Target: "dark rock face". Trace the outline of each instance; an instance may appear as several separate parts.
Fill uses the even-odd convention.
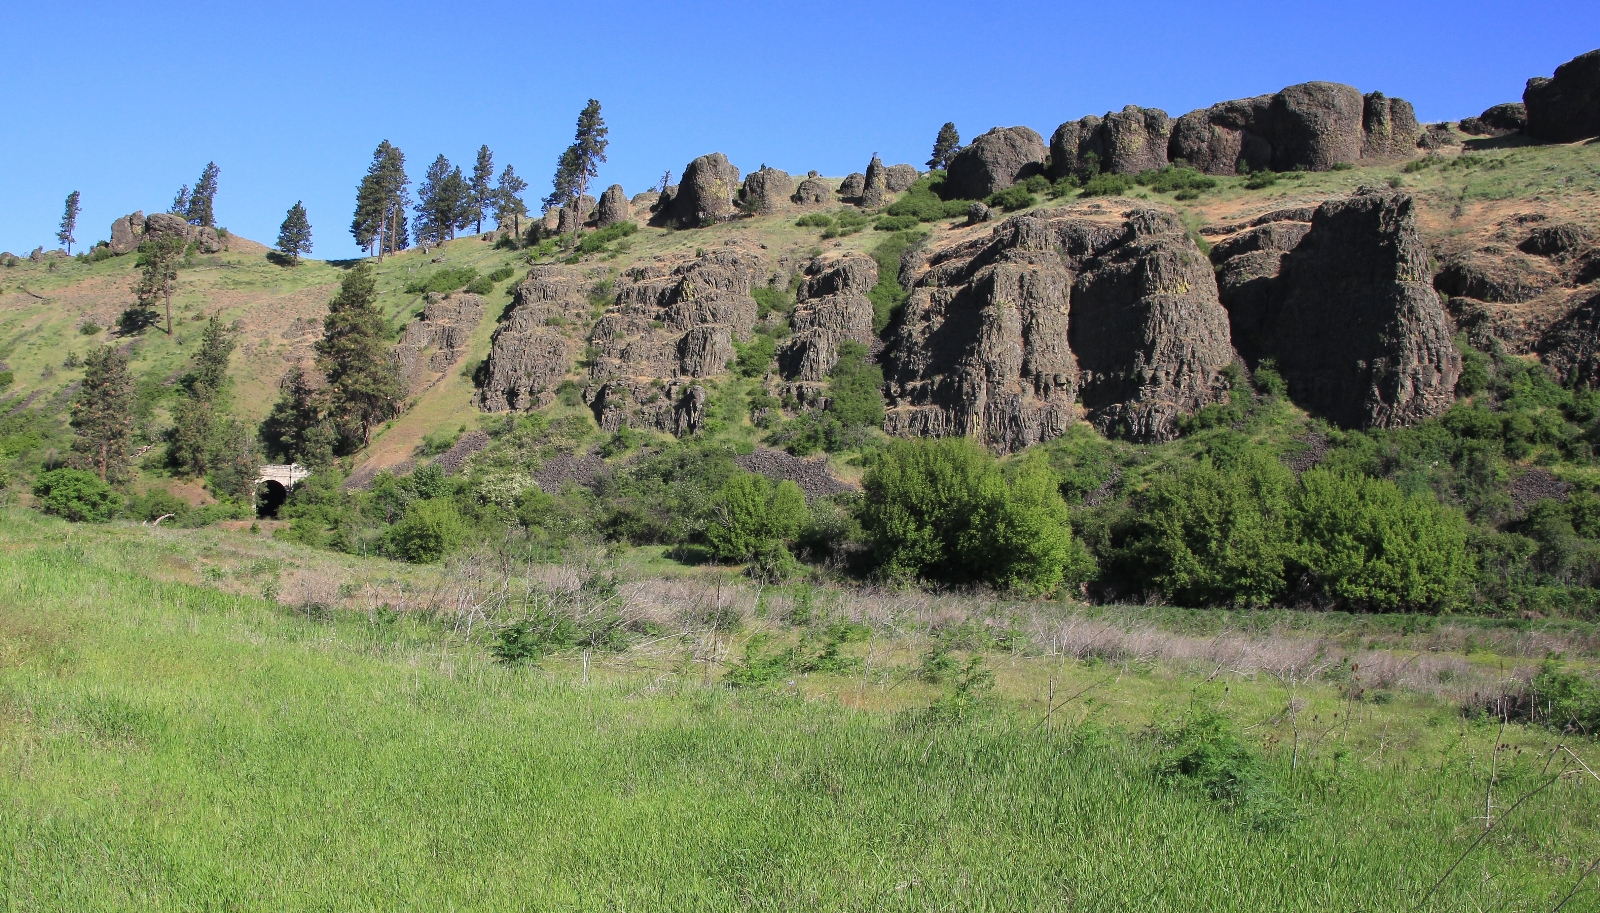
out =
[[[831,188],[814,173],[801,181],[791,199],[794,203],[805,206],[818,205],[826,205],[831,202]]]
[[[850,339],[870,347],[874,340],[872,303],[867,296],[878,280],[878,267],[873,258],[853,252],[833,261],[813,260],[804,268],[806,277],[797,290],[797,301],[792,317],[793,335],[783,342],[778,354],[779,369],[783,380],[821,385],[836,364],[838,344]]]
[[[1211,267],[1172,214],[1140,209],[1119,222],[1060,211],[1009,218],[988,235],[932,254],[921,271],[890,348],[888,432],[899,434],[973,436],[997,450],[1015,450],[1061,435],[1077,416],[1079,395],[1086,417],[1104,431],[1152,441],[1174,436],[1178,417],[1224,395],[1218,372],[1235,358],[1228,341],[1227,314],[1218,302]]]
[[[1478,116],[1465,118],[1459,122],[1459,128],[1465,133],[1482,136],[1498,136],[1518,132],[1526,128],[1527,114],[1524,103],[1501,103],[1487,109]]]
[[[1574,296],[1573,307],[1567,315],[1550,326],[1538,344],[1538,351],[1542,359],[1564,383],[1600,387],[1600,290],[1589,290]]]
[[[1561,277],[1555,269],[1537,259],[1510,252],[1500,248],[1465,252],[1448,260],[1434,278],[1434,287],[1447,296],[1469,298],[1491,303],[1519,303],[1531,300],[1550,288],[1561,284]]]
[[[174,235],[187,240],[190,236],[192,227],[183,217],[169,213],[154,213],[145,219],[144,234],[149,236],[156,237],[168,235]]]
[[[1473,345],[1486,349],[1498,346],[1513,354],[1532,354],[1547,345],[1546,335],[1580,305],[1586,293],[1571,291],[1600,277],[1590,230],[1574,223],[1552,221],[1542,212],[1524,212],[1503,219],[1486,237],[1463,238],[1437,253],[1443,264],[1434,279],[1435,287],[1449,298],[1447,306],[1459,329],[1465,331]]]
[[[870,208],[878,208],[883,206],[887,192],[885,168],[880,158],[874,154],[865,173],[862,192],[862,206]]]
[[[946,181],[946,188],[953,198],[982,199],[1034,174],[1042,173],[1047,151],[1043,140],[1037,132],[1027,127],[996,127],[975,139],[951,160]]]
[[[854,486],[834,478],[828,468],[826,457],[803,459],[783,451],[757,447],[752,453],[735,456],[734,463],[744,471],[760,474],[774,481],[793,481],[804,493],[808,501],[853,490]]]
[[[747,212],[758,214],[769,214],[778,210],[789,200],[794,191],[793,181],[787,173],[780,170],[763,167],[746,176],[742,190],[742,203]]]
[[[1082,175],[1097,169],[1122,174],[1134,174],[1164,167],[1168,164],[1168,150],[1173,122],[1163,110],[1129,105],[1120,112],[1107,113],[1104,118],[1087,116],[1077,121],[1062,124],[1052,136],[1050,143],[1052,176]]]
[[[644,213],[654,211],[661,197],[660,193],[656,191],[646,191],[634,195],[630,201],[630,207],[633,213]]]
[[[560,329],[565,324],[586,319],[589,307],[580,278],[572,271],[559,267],[534,267],[515,291],[509,317],[496,329],[486,367],[486,378],[478,399],[484,411],[531,410],[549,405],[561,380],[569,373],[579,344]]]
[[[109,246],[113,254],[122,255],[136,250],[141,240],[144,230],[145,218],[142,210],[118,219],[112,225]]]
[[[419,392],[456,364],[466,349],[469,338],[483,317],[485,302],[480,296],[468,293],[457,293],[444,297],[429,293],[422,316],[409,322],[393,352],[403,380],[410,392]]]
[[[1234,344],[1252,365],[1267,357],[1275,359],[1295,401],[1345,427],[1388,427],[1409,424],[1440,413],[1450,405],[1461,362],[1451,342],[1449,322],[1429,281],[1429,254],[1415,226],[1413,199],[1402,193],[1368,190],[1318,206],[1307,224],[1264,223],[1214,246],[1213,257],[1219,264],[1221,297],[1229,312]]]
[[[1416,119],[1413,106],[1403,99],[1389,98],[1380,92],[1372,92],[1363,97],[1363,135],[1362,158],[1375,158],[1410,157],[1414,155],[1422,130]]]
[[[837,191],[838,195],[848,200],[859,200],[865,189],[865,175],[861,173],[850,173],[841,183]]]
[[[1529,136],[1547,142],[1571,142],[1600,135],[1600,49],[1579,56],[1557,67],[1552,78],[1536,77],[1528,81],[1523,97],[1526,117],[1526,131]]]
[[[734,199],[740,184],[739,170],[720,152],[695,158],[685,169],[672,202],[672,217],[682,227],[697,227],[712,222],[725,220],[735,214]]]
[[[1409,103],[1374,93],[1366,98],[1350,86],[1325,82],[1313,82],[1288,87],[1275,94],[1230,101],[1185,114],[1174,123],[1167,156],[1173,160],[1182,159],[1207,174],[1236,174],[1242,161],[1253,170],[1326,170],[1336,164],[1356,162],[1365,155],[1390,156],[1406,155],[1421,134]]]
[[[919,171],[911,164],[897,164],[886,168],[885,183],[888,191],[894,193],[904,192],[920,177]]]
[[[1444,123],[1426,124],[1418,139],[1417,144],[1418,148],[1431,151],[1449,146],[1461,146],[1461,141],[1451,130],[1449,125]]]
[[[602,228],[630,220],[632,213],[632,207],[621,184],[612,184],[600,197],[595,212],[595,222],[597,227]]]
[[[984,203],[975,200],[969,206],[967,212],[967,225],[974,225],[993,220],[995,216],[995,211]]]

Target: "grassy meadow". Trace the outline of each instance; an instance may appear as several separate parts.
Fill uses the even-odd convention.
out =
[[[1295,629],[1267,622],[1224,666],[1179,646],[1249,636],[1251,621],[1220,612],[1148,623],[1052,604],[1020,606],[949,596],[932,608],[952,630],[958,606],[1040,632],[1096,624],[1148,643],[1132,650],[1065,650],[1065,634],[955,645],[958,666],[978,657],[994,688],[968,687],[983,676],[918,677],[937,632],[924,595],[806,597],[815,619],[798,617],[796,595],[758,592],[687,570],[657,597],[660,624],[625,649],[510,666],[493,659],[490,616],[469,633],[447,609],[365,603],[363,592],[439,592],[461,565],[421,569],[306,550],[239,531],[72,526],[12,509],[0,521],[0,891],[4,910],[1280,910],[1551,910],[1577,885],[1564,910],[1594,909],[1600,882],[1579,878],[1600,852],[1600,779],[1594,742],[1463,715],[1440,679],[1504,674],[1544,643],[1515,630],[1409,630],[1401,623],[1331,618]],[[847,646],[855,665],[742,689],[727,684],[757,634],[788,641],[847,613],[871,633]],[[1234,787],[1173,771],[1185,734],[1220,713],[1248,754]],[[1362,696],[1332,666],[1342,650],[1363,650],[1360,666],[1451,661],[1456,672]],[[711,589],[739,614],[706,628],[686,605]],[[1593,631],[1549,631],[1580,663],[1593,656]],[[611,569],[623,579],[664,578],[626,562]],[[318,573],[339,595],[311,600]]]

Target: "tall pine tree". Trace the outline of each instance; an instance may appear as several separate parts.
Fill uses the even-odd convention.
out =
[[[213,314],[202,332],[200,346],[194,354],[190,372],[182,380],[183,396],[173,408],[174,425],[168,436],[168,464],[176,469],[194,476],[204,476],[223,461],[219,456],[219,433],[227,407],[227,370],[236,342],[235,334]]]
[[[260,434],[270,453],[282,460],[315,468],[332,464],[338,439],[329,419],[330,405],[327,390],[314,385],[303,365],[296,363],[286,374],[280,384],[280,397],[267,418],[263,421]]]
[[[187,219],[192,225],[215,228],[214,203],[218,189],[219,167],[213,162],[208,162],[192,191],[186,213]]]
[[[456,229],[465,226],[470,188],[459,167],[453,168],[442,153],[431,164],[418,188],[418,201],[414,208],[417,215],[415,226],[418,240],[436,245],[454,238]]]
[[[373,428],[395,414],[404,394],[397,368],[389,353],[390,326],[376,302],[375,270],[363,261],[346,274],[325,318],[323,338],[316,343],[317,366],[329,380],[331,419],[341,438],[341,449],[348,454],[369,442]]]
[[[128,478],[130,462],[129,443],[133,428],[134,400],[134,383],[128,368],[128,355],[118,348],[103,346],[89,353],[84,360],[85,374],[81,387],[71,407],[71,425],[75,432],[69,464],[95,472],[104,482],[119,483]]]
[[[306,211],[300,200],[288,212],[284,221],[281,225],[277,243],[277,251],[293,265],[298,266],[301,253],[309,254],[312,250],[312,234]]]
[[[597,100],[590,99],[578,117],[574,142],[561,155],[553,182],[553,193],[545,200],[547,209],[553,206],[568,206],[576,213],[578,200],[584,195],[591,180],[598,176],[598,165],[606,161],[605,150],[608,144],[608,129],[601,115],[601,106]],[[575,226],[581,227],[582,212],[574,221]]]
[[[513,233],[520,237],[520,217],[527,214],[528,210],[522,196],[528,185],[514,171],[513,167],[508,164],[502,172],[495,193],[495,214],[497,226],[504,227],[504,222],[509,218],[513,223]]]
[[[166,332],[172,336],[171,298],[175,288],[179,263],[184,253],[186,245],[184,238],[174,234],[164,234],[153,237],[148,236],[139,244],[137,264],[141,272],[133,287],[139,306],[147,311],[152,309],[157,299],[165,302]]]
[[[931,158],[927,163],[928,169],[946,169],[950,161],[961,148],[960,137],[953,122],[947,122],[941,128],[937,135],[933,148]]]
[[[76,242],[74,237],[76,220],[81,210],[80,203],[80,193],[75,190],[68,195],[65,204],[65,210],[57,236],[58,241],[63,244],[68,254],[70,254],[72,244]]]
[[[190,188],[188,184],[183,184],[180,189],[175,195],[174,200],[169,209],[169,213],[187,218],[187,214],[190,206],[191,198]]]
[[[358,186],[356,208],[350,231],[359,246],[381,259],[384,254],[396,252],[409,246],[405,211],[409,202],[409,179],[405,173],[403,152],[385,139],[376,149],[366,174]]]
[[[469,184],[469,198],[466,214],[475,225],[474,231],[477,235],[482,233],[482,221],[487,210],[492,209],[494,202],[494,189],[491,182],[494,178],[494,167],[492,153],[487,144],[480,146]]]

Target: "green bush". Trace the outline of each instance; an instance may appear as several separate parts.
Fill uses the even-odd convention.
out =
[[[1027,208],[1035,205],[1039,202],[1024,184],[1015,184],[988,197],[985,201],[988,205],[1001,208],[1007,211],[1013,211]]]
[[[945,176],[943,172],[933,171],[919,178],[892,204],[885,211],[890,217],[910,217],[922,223],[964,217],[970,202],[966,200],[946,200],[942,194]]]
[[[604,250],[607,244],[635,234],[638,230],[638,226],[630,220],[614,224],[582,236],[575,250],[575,255],[588,255],[598,253]]]
[[[1551,657],[1544,660],[1539,671],[1530,684],[1529,695],[1532,715],[1550,727],[1566,733],[1580,733],[1592,736],[1600,732],[1600,688],[1590,679],[1578,673],[1565,670],[1558,659]]]
[[[479,277],[474,267],[444,268],[424,278],[414,280],[403,287],[406,294],[422,294],[430,292],[441,294],[452,292],[464,288]]]
[[[125,515],[136,520],[148,522],[170,515],[175,519],[181,520],[189,511],[189,505],[166,489],[152,488],[143,494],[129,498],[124,509]]]
[[[1455,345],[1462,357],[1462,370],[1456,385],[1456,395],[1469,397],[1481,392],[1488,387],[1491,377],[1493,362],[1487,355],[1470,346],[1464,334],[1456,336]]]
[[[427,563],[437,561],[454,551],[465,540],[466,528],[456,507],[451,501],[443,498],[426,498],[411,502],[405,509],[404,517],[385,533],[386,550],[393,556],[412,563]]]
[[[515,274],[515,270],[512,266],[506,265],[495,269],[489,273],[487,277],[490,282],[496,283],[506,280]]]
[[[1159,193],[1182,192],[1193,192],[1194,196],[1185,198],[1191,199],[1197,198],[1200,192],[1216,188],[1219,184],[1216,179],[1206,176],[1192,168],[1169,165],[1164,168],[1142,172],[1134,178],[1135,183]]]
[[[766,374],[776,355],[776,341],[770,336],[757,334],[750,342],[742,344],[735,341],[734,346],[737,354],[734,363],[735,370],[742,376],[749,378],[758,378]]]
[[[870,361],[867,347],[851,339],[839,343],[836,364],[830,373],[828,386],[829,400],[827,411],[847,427],[880,427],[884,419],[884,408],[881,391],[884,380],[881,368]]]
[[[784,314],[788,313],[793,307],[792,298],[786,294],[784,290],[767,286],[761,286],[752,289],[751,296],[757,303],[757,320],[764,320],[773,312]]]
[[[895,314],[909,296],[909,292],[901,286],[899,281],[900,261],[903,255],[914,246],[921,243],[927,236],[923,231],[906,231],[893,234],[886,238],[873,249],[872,255],[879,269],[877,282],[867,295],[873,304],[874,316],[873,323],[875,332],[880,334],[887,328]]]
[[[795,225],[799,227],[806,227],[829,228],[834,224],[833,218],[826,214],[822,213],[813,213],[811,214],[803,215],[796,220]]]
[[[908,215],[897,216],[887,215],[881,215],[875,222],[873,226],[875,231],[896,232],[916,228],[920,223],[916,217]]]
[[[1116,196],[1128,194],[1135,185],[1133,179],[1126,175],[1106,172],[1102,172],[1093,175],[1085,182],[1080,195],[1084,197],[1103,196]]]
[[[932,440],[895,440],[874,456],[864,482],[859,518],[875,564],[885,577],[902,580],[923,579],[957,583],[983,583],[1042,594],[1088,576],[1088,557],[1072,539],[1065,502],[1061,500],[1054,476],[1041,461],[1025,461],[1009,483],[993,455],[966,437]]]
[[[92,336],[98,334],[102,329],[98,324],[91,320],[81,325],[77,330],[81,335],[88,336]]]
[[[1247,178],[1243,185],[1247,189],[1262,189],[1276,185],[1280,175],[1270,170],[1263,169],[1249,173]]]
[[[1082,187],[1082,183],[1076,175],[1067,175],[1055,181],[1049,188],[1048,193],[1054,199],[1059,199],[1076,193]]]
[[[775,484],[759,474],[739,472],[728,479],[708,505],[704,535],[718,559],[733,561],[750,560],[773,545],[786,543],[795,539],[808,515],[804,495],[795,483],[786,480]]]
[[[15,376],[14,371],[8,369],[4,370],[0,370],[0,388],[4,388],[12,386],[15,382]]]
[[[122,498],[106,483],[93,473],[85,470],[63,468],[44,472],[36,480],[32,489],[41,510],[76,522],[106,522],[114,516],[122,505]]]
[[[467,284],[463,290],[466,292],[482,296],[486,296],[492,293],[494,288],[495,282],[486,276],[480,276]]]
[[[825,239],[848,236],[858,233],[867,227],[873,221],[864,214],[854,210],[845,209],[834,212],[832,224],[821,236]]]
[[[1259,392],[1265,395],[1282,397],[1287,394],[1287,383],[1279,371],[1275,360],[1269,358],[1261,360],[1253,374],[1254,385]]]

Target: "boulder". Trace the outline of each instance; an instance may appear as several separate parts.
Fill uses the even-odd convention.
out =
[[[838,195],[847,200],[860,200],[865,188],[865,175],[861,173],[851,173],[845,177],[836,191]]]
[[[45,259],[45,254],[44,249],[40,246],[31,251],[28,257],[29,261],[35,263],[42,263]]]
[[[1409,103],[1375,94],[1364,98],[1354,87],[1328,82],[1311,82],[1285,88],[1276,94],[1225,102],[1186,114],[1174,123],[1167,153],[1170,160],[1182,159],[1207,174],[1237,174],[1241,162],[1253,169],[1325,171],[1334,165],[1356,162],[1370,148],[1374,154],[1400,155],[1404,137],[1420,135]],[[1375,132],[1369,140],[1369,124]]]
[[[556,230],[562,234],[569,234],[578,231],[584,221],[573,208],[564,205],[557,210],[558,217]]]
[[[671,216],[682,227],[697,227],[730,218],[735,212],[735,197],[740,186],[740,172],[721,152],[697,157],[685,169],[673,200]]]
[[[632,213],[642,213],[649,212],[654,210],[661,195],[655,191],[646,191],[634,195],[629,203]]]
[[[1462,132],[1480,136],[1500,136],[1522,131],[1527,125],[1527,114],[1525,105],[1519,102],[1498,104],[1487,109],[1479,115],[1462,119],[1458,124]]]
[[[1523,98],[1526,118],[1525,130],[1530,137],[1547,142],[1572,142],[1600,135],[1600,49],[1579,56],[1557,67],[1553,78],[1535,77],[1527,82]]]
[[[595,210],[595,222],[597,227],[601,228],[627,221],[631,218],[632,209],[624,190],[620,184],[612,184],[601,196]]]
[[[1255,228],[1253,237],[1235,237],[1213,245],[1213,257],[1219,268],[1221,300],[1228,310],[1234,344],[1251,365],[1274,358],[1295,402],[1347,428],[1403,426],[1442,413],[1451,403],[1462,362],[1452,343],[1450,324],[1429,279],[1429,253],[1417,229],[1412,197],[1389,190],[1364,189],[1349,197],[1320,204],[1305,225]]]
[[[1413,106],[1403,99],[1386,97],[1382,92],[1372,92],[1363,97],[1363,135],[1362,158],[1383,158],[1410,157],[1414,155],[1422,130],[1416,119]]]
[[[968,207],[966,224],[970,226],[993,220],[996,214],[994,210],[981,201],[973,201]]]
[[[828,205],[831,201],[832,193],[829,185],[818,177],[814,170],[807,178],[801,181],[791,199],[794,203],[805,206],[818,205]]]
[[[539,220],[539,224],[546,234],[559,232],[560,228],[562,216],[562,207],[555,207],[545,211]]]
[[[120,218],[113,222],[111,229],[111,238],[109,246],[113,254],[122,255],[135,251],[143,236],[145,219],[142,210]]]
[[[902,192],[910,188],[921,175],[914,165],[906,164],[897,164],[886,168],[885,184],[888,191],[894,193]]]
[[[793,335],[784,341],[778,353],[779,372],[785,381],[823,384],[836,363],[838,344],[849,339],[870,347],[874,343],[873,306],[868,294],[878,281],[878,263],[864,254],[852,253],[831,261],[815,259],[806,264],[803,280],[797,290],[797,301],[792,316]]]
[[[1425,126],[1417,142],[1418,148],[1429,151],[1451,146],[1461,146],[1461,140],[1456,136],[1447,123],[1433,123]]]
[[[154,213],[145,219],[144,235],[156,237],[172,235],[189,240],[194,227],[189,224],[183,217],[169,213]]]
[[[794,192],[794,185],[790,176],[784,171],[764,166],[746,176],[741,194],[743,206],[747,212],[754,214],[769,214],[777,211],[787,203]]]
[[[1235,359],[1228,338],[1227,313],[1219,303],[1211,267],[1172,213],[1138,209],[1121,217],[1046,211],[1007,219],[988,236],[957,244],[906,264],[903,274],[919,272],[889,347],[887,431],[900,435],[970,435],[999,451],[1013,451],[1064,434],[1080,412],[1103,431],[1146,441],[1174,437],[1179,417],[1226,396],[1221,371]]]
[[[1059,178],[1069,175],[1084,175],[1098,170],[1124,174],[1134,174],[1164,167],[1168,164],[1168,150],[1173,122],[1163,110],[1129,105],[1119,112],[1108,112],[1104,118],[1087,116],[1077,121],[1062,124],[1052,136],[1050,146],[1052,175]]]
[[[209,226],[203,226],[193,230],[193,239],[200,253],[209,254],[217,253],[223,250],[225,246],[217,230]]]
[[[1566,316],[1554,323],[1539,341],[1538,351],[1542,359],[1556,374],[1565,385],[1577,386],[1600,387],[1600,290],[1586,290],[1575,295],[1574,305]]]
[[[1027,127],[997,127],[976,138],[953,158],[949,165],[945,187],[953,199],[981,199],[1031,176],[1043,172],[1047,151],[1043,140],[1037,132]]]
[[[864,176],[863,189],[861,195],[861,206],[875,209],[883,206],[888,192],[886,184],[886,170],[880,158],[875,154],[870,161]]]

